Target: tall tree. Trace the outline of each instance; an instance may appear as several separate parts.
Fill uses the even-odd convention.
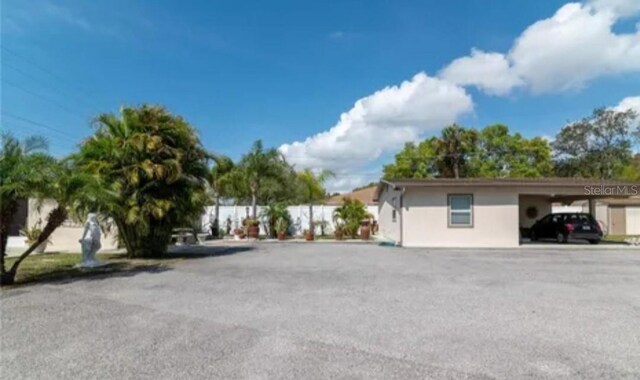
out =
[[[326,198],[326,189],[323,187],[326,180],[335,175],[332,171],[324,170],[316,174],[312,170],[308,168],[298,172],[298,182],[299,182],[301,198],[302,202],[309,204],[309,229],[312,234],[314,233],[313,204]]]
[[[236,188],[244,189],[248,190],[251,200],[251,217],[257,220],[257,210],[258,196],[266,180],[272,178],[277,177],[281,172],[284,160],[281,154],[275,148],[265,149],[261,140],[257,140],[253,145],[250,151],[243,156],[239,164],[239,170],[234,174],[236,179],[245,184],[236,184]]]
[[[551,175],[553,170],[552,155],[550,145],[545,139],[538,137],[527,139],[518,133],[512,134],[506,125],[497,124],[486,127],[480,131],[477,144],[477,148],[469,163],[470,169],[470,176],[486,178],[513,177],[542,177]]]
[[[454,124],[443,129],[439,140],[436,146],[437,154],[441,165],[440,174],[445,177],[459,178],[464,175],[469,158],[474,152],[478,137],[476,131],[472,129],[466,129]]]
[[[104,187],[117,196],[98,199],[95,210],[111,218],[117,226],[119,235],[126,248],[129,257],[156,257],[164,254],[170,241],[172,230],[177,227],[192,225],[194,220],[201,217],[202,210],[209,200],[205,186],[210,173],[206,163],[210,156],[202,146],[193,128],[183,119],[170,113],[162,107],[144,105],[136,108],[128,107],[122,108],[119,115],[111,114],[100,114],[96,120],[97,129],[94,135],[83,143],[73,159],[77,169],[95,176]]]
[[[232,159],[224,155],[213,155],[213,165],[209,173],[209,183],[212,189],[215,203],[214,218],[214,223],[219,223],[219,212],[220,198],[230,195],[231,180],[230,175],[235,166]]]
[[[36,136],[30,137],[20,141],[10,134],[4,133],[0,136],[0,268],[3,276],[6,272],[5,263],[6,249],[10,227],[19,205],[19,201],[43,193],[47,185],[53,178],[51,170],[55,164],[55,160],[46,153],[47,143],[44,138]]]
[[[439,175],[438,171],[439,163],[437,151],[438,139],[434,137],[421,141],[418,145],[411,143],[406,143],[403,149],[395,155],[394,162],[383,167],[383,175],[385,179],[400,178],[431,178]]]
[[[632,162],[623,169],[620,179],[631,181],[640,181],[640,154],[636,154],[633,159]]]
[[[637,115],[633,110],[622,112],[604,108],[595,109],[591,116],[565,126],[557,135],[552,145],[555,151],[556,174],[563,176],[575,176],[608,179],[620,177],[624,169],[630,164],[632,157],[632,148],[634,137],[634,131],[633,122]]]

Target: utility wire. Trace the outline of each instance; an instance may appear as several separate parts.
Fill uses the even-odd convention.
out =
[[[11,118],[22,121],[26,123],[30,124],[54,131],[55,131],[70,138],[76,139],[78,136],[73,136],[67,133],[62,130],[40,122],[34,121],[24,117],[7,112],[3,110],[1,113],[3,116]]]
[[[3,65],[10,68],[16,72],[19,73],[25,77],[28,78],[44,87],[48,87],[53,89],[60,93],[61,95],[66,96],[60,89],[36,77],[31,75],[27,72],[5,61]],[[84,98],[75,94],[71,94],[77,99],[84,103],[92,113],[94,112],[94,105],[89,104]]]
[[[75,111],[61,103],[55,100],[43,95],[25,88],[21,86],[11,82],[6,81],[3,77],[2,82],[6,85],[8,85],[18,89],[26,93],[47,101],[68,112],[77,117],[77,111]]]
[[[88,99],[92,99],[94,97],[89,92],[78,86],[73,82],[49,70],[29,59],[9,48],[4,45],[0,45],[1,49],[18,58],[22,60],[26,63],[32,66],[64,83],[68,86],[78,91],[83,93]],[[101,107],[97,106],[98,110]]]

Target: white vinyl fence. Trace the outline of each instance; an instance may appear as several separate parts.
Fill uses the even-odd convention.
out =
[[[243,205],[235,206],[219,206],[219,227],[221,232],[226,232],[227,220],[231,220],[231,233],[236,228],[240,228],[242,220],[251,215],[251,206]],[[302,235],[305,229],[309,229],[309,205],[298,205],[287,207],[292,219],[292,226],[290,226],[289,233],[293,235]],[[333,211],[340,206],[316,205],[313,208],[313,216],[315,222],[326,221],[325,233],[330,234],[334,232]],[[204,232],[209,232],[211,224],[215,217],[215,206],[210,206],[205,208],[204,214],[202,218],[202,228]],[[263,206],[258,206],[257,216],[260,221],[261,234],[266,234],[268,230],[264,219],[260,217]],[[374,205],[372,206],[366,206],[368,212],[373,215],[374,220],[378,220],[378,206]],[[315,225],[315,234],[321,234],[320,225]]]

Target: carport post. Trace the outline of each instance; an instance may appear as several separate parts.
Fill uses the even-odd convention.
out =
[[[589,200],[588,198],[588,210],[589,214],[595,218],[596,216],[596,203],[595,199],[590,198]]]

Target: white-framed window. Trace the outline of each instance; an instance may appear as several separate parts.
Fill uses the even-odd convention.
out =
[[[450,194],[448,197],[448,209],[449,213],[448,218],[448,227],[473,227],[473,194]]]

